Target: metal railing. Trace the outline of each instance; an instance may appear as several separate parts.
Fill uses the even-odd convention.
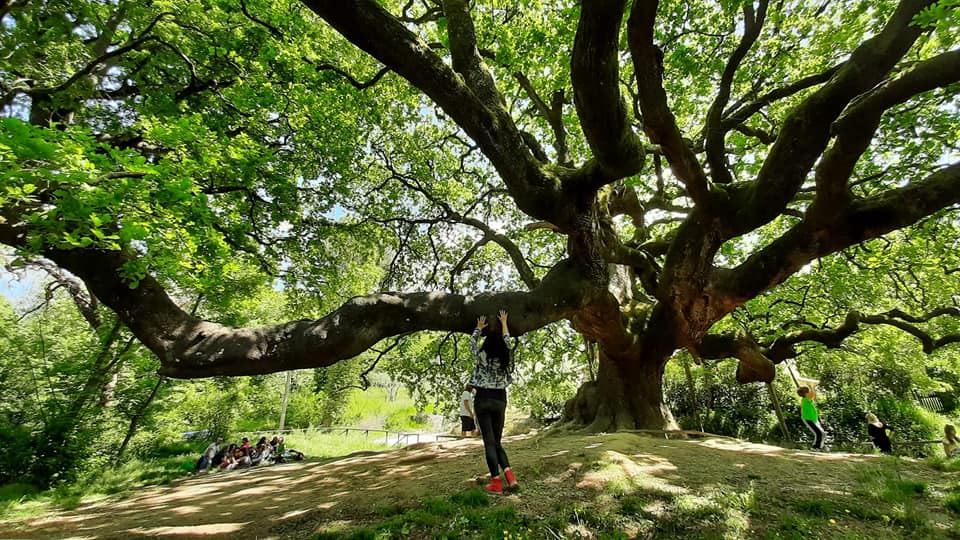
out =
[[[318,426],[320,427],[274,430],[243,431],[244,434],[264,435],[315,432],[347,435],[353,432],[360,432],[369,438],[371,433],[382,434],[385,445],[396,447],[401,447],[422,442],[435,442],[446,439],[462,439],[460,435],[437,433],[405,432],[383,429],[343,426]]]

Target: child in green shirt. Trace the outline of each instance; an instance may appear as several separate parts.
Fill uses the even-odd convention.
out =
[[[815,450],[823,450],[824,431],[822,426],[819,421],[819,414],[814,401],[816,397],[815,391],[806,386],[800,386],[797,391],[801,398],[801,418],[814,435],[814,443],[812,448]]]

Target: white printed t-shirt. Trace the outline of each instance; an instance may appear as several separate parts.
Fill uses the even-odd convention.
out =
[[[473,409],[473,403],[474,397],[472,392],[464,390],[461,396],[460,401],[460,416],[472,417],[473,415],[469,412],[463,402],[466,401],[470,404],[470,408]]]

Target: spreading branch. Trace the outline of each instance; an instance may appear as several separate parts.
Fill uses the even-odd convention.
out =
[[[852,100],[877,85],[907,52],[924,30],[912,23],[914,16],[936,0],[902,0],[894,13],[880,32],[860,45],[827,83],[801,102],[786,119],[778,137],[763,163],[750,197],[741,201],[751,209],[741,214],[727,233],[731,237],[753,230],[778,216],[795,195],[808,173],[827,147],[831,134],[831,126]]]
[[[812,219],[824,219],[843,208],[851,198],[848,186],[848,181],[860,156],[867,150],[885,112],[919,94],[960,81],[960,50],[955,50],[929,59],[917,64],[897,78],[882,83],[851,105],[842,117],[835,122],[832,129],[837,137],[816,168],[816,198],[809,212]]]
[[[737,371],[737,380],[742,383],[762,381],[771,382],[775,374],[774,365],[800,355],[797,345],[804,343],[818,343],[830,349],[840,348],[845,340],[862,330],[861,325],[887,325],[906,332],[921,342],[923,353],[930,354],[939,349],[955,343],[960,343],[960,334],[955,333],[936,337],[916,325],[943,316],[960,317],[960,308],[946,307],[932,310],[918,317],[897,309],[873,315],[851,311],[846,314],[842,323],[832,328],[806,328],[781,335],[771,342],[760,343],[747,333],[710,334],[704,338],[695,352],[698,357],[712,359],[737,358],[741,361]]]
[[[628,38],[637,84],[639,106],[642,112],[644,130],[654,144],[660,145],[674,174],[684,185],[689,195],[696,204],[704,207],[708,205],[708,185],[705,173],[696,156],[683,138],[669,105],[662,82],[663,72],[663,52],[654,44],[654,25],[659,1],[636,1],[633,5],[628,21]]]
[[[591,186],[596,189],[607,183],[639,172],[643,165],[645,152],[641,142],[632,129],[625,102],[620,92],[619,75],[619,35],[625,7],[624,0],[591,0],[582,2],[581,13],[574,44],[571,71],[574,93],[574,101],[583,131],[594,156],[597,172]]]
[[[733,179],[726,162],[725,135],[722,124],[722,114],[729,100],[734,77],[741,63],[759,36],[765,20],[768,4],[768,0],[761,0],[755,12],[751,1],[743,6],[744,24],[744,33],[738,45],[730,57],[722,74],[718,92],[707,114],[705,129],[705,146],[707,158],[714,182],[721,183],[730,183]]]
[[[461,75],[468,86],[485,106],[497,109],[502,107],[505,102],[498,90],[489,69],[485,65],[477,47],[476,31],[467,4],[466,0],[443,0],[443,8],[448,21],[447,25],[453,69]]]
[[[427,95],[475,141],[505,182],[509,192],[520,210],[535,218],[552,222],[566,229],[571,228],[576,212],[571,202],[562,197],[561,179],[543,170],[541,164],[528,149],[519,130],[505,108],[484,100],[424,42],[374,0],[341,1],[337,0],[304,0],[304,4],[325,20],[347,39],[393,70]]]
[[[557,163],[564,166],[570,166],[568,155],[567,136],[563,120],[563,106],[566,101],[563,90],[555,91],[552,95],[550,106],[541,97],[525,74],[517,71],[514,76],[533,104],[538,113],[549,123],[554,135],[554,146],[556,153]]]
[[[263,374],[293,369],[327,366],[365,351],[384,338],[421,330],[457,331],[469,334],[479,315],[493,316],[500,308],[512,313],[511,329],[516,336],[573,315],[592,299],[587,296],[589,277],[581,269],[570,263],[557,264],[534,291],[463,295],[434,292],[408,293],[385,293],[353,298],[322,319],[295,321],[272,326],[237,329],[193,317],[174,303],[155,279],[146,275],[134,290],[120,277],[119,270],[134,257],[126,252],[113,251],[48,249],[44,255],[86,282],[94,295],[116,312],[121,321],[162,361],[161,374],[179,378]],[[6,237],[6,225],[0,224],[0,237]]]
[[[844,318],[844,322],[832,328],[810,328],[787,333],[764,345],[768,355],[774,362],[779,363],[785,360],[799,355],[796,345],[806,342],[816,342],[832,349],[839,348],[846,339],[861,330],[860,324],[891,326],[906,332],[921,342],[923,353],[930,354],[936,350],[951,344],[960,342],[960,334],[947,334],[937,338],[916,325],[943,316],[960,317],[960,309],[953,307],[936,308],[920,316],[912,315],[898,309],[876,314],[864,314],[854,311],[849,312]]]
[[[844,211],[827,222],[804,220],[798,223],[772,243],[757,251],[739,266],[731,270],[718,272],[717,279],[718,287],[734,303],[738,305],[783,281],[810,261],[910,225],[922,218],[960,202],[960,163],[955,163],[901,188],[889,190],[872,197],[855,201],[849,204]]]

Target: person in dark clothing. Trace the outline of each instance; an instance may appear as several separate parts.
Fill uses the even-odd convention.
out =
[[[510,337],[507,322],[508,315],[506,311],[499,310],[500,329],[494,329],[487,325],[485,316],[480,316],[477,321],[477,326],[471,336],[470,349],[477,363],[469,383],[476,391],[474,402],[474,410],[483,440],[486,460],[490,474],[490,483],[485,486],[487,490],[494,493],[502,493],[504,488],[499,472],[502,467],[507,483],[506,489],[515,490],[519,488],[516,478],[510,466],[507,455],[501,443],[507,401],[506,388],[512,381],[512,370],[510,354],[506,341]],[[485,339],[482,346],[478,346],[478,339],[485,329]]]
[[[223,461],[226,455],[231,454],[232,456],[233,447],[236,445],[231,445],[227,446],[225,445],[219,449],[212,459],[211,464],[214,467],[219,467]]]
[[[874,446],[880,450],[883,454],[892,454],[892,449],[891,442],[887,433],[889,431],[893,431],[887,425],[880,421],[876,415],[872,413],[866,413],[866,419],[868,423],[867,429],[868,434],[871,438]]]

